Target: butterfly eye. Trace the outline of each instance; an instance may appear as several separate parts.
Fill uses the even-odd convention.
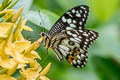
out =
[[[41,36],[45,36],[46,34],[47,33],[41,32]]]

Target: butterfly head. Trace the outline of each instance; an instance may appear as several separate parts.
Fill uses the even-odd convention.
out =
[[[50,40],[48,35],[44,32],[41,32],[41,35],[43,38],[44,43],[46,48],[49,48],[49,40]]]

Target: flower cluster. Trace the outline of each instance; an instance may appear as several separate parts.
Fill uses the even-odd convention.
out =
[[[2,4],[0,4],[0,80],[50,80],[45,76],[49,70],[51,63],[49,63],[43,71],[41,66],[36,60],[36,58],[40,59],[40,57],[36,51],[35,51],[39,46],[41,42],[44,39],[40,38],[39,40],[32,43],[31,42],[31,41],[25,39],[21,33],[21,32],[23,29],[29,31],[34,31],[31,28],[25,25],[27,21],[27,19],[23,19],[21,15],[21,14],[23,10],[24,6],[22,6],[16,13],[16,10],[15,9],[11,9],[17,2],[19,0],[14,1],[14,2],[11,0],[4,0]],[[16,78],[12,76],[16,71],[17,70],[19,70],[20,76],[17,78]],[[30,66],[26,68],[25,68],[28,64]]]

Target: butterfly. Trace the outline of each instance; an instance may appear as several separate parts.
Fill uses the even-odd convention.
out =
[[[77,6],[69,10],[60,17],[52,27],[50,30],[48,34],[47,34],[44,32],[41,33],[42,37],[43,37],[43,41],[45,45],[46,48],[49,48],[53,50],[55,54],[59,61],[62,61],[64,57],[65,57],[67,61],[75,67],[77,68],[81,67],[80,68],[84,67],[87,62],[88,57],[87,55],[87,51],[88,47],[92,44],[93,41],[97,39],[99,35],[98,34],[97,32],[90,30],[85,29],[86,19],[87,21],[89,11],[89,7],[85,5],[81,5]]]

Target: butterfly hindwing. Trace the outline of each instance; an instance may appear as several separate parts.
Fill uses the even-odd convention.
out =
[[[87,19],[89,10],[88,6],[82,5],[78,6],[77,6],[69,10],[62,16],[61,17],[53,26],[49,32],[48,35],[50,35],[50,36],[55,34],[56,33],[66,30],[77,29],[84,29],[85,24]]]
[[[66,38],[62,39],[62,40],[59,45],[58,48],[59,50],[61,54],[62,52],[62,54],[66,59],[66,60],[70,63],[75,67],[84,67],[87,61],[87,57],[88,59],[87,55],[87,51],[80,48],[80,43],[75,42],[69,39],[69,38]]]
[[[87,52],[87,48],[91,45],[93,41],[97,39],[98,35],[98,33],[94,31],[88,30],[82,30],[84,31],[76,30],[68,30],[63,33],[64,34],[69,37],[62,37],[59,42],[58,49],[61,54],[65,57],[66,57],[67,61],[72,64],[74,65],[72,66],[79,67],[84,67],[87,62],[87,57],[88,59]]]

